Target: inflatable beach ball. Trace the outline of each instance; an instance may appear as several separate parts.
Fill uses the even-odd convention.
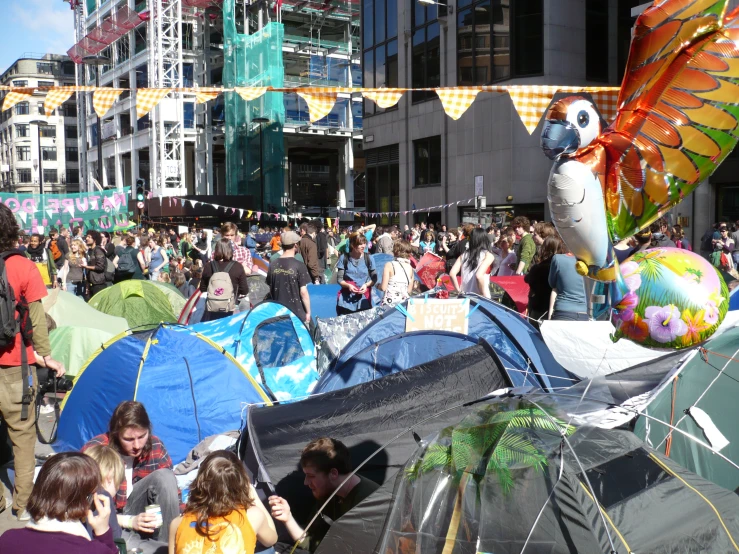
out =
[[[712,335],[723,320],[728,310],[728,288],[719,272],[703,256],[686,250],[674,248],[654,248],[637,253],[619,266],[627,292],[614,310],[615,340],[626,338],[647,347],[676,349],[689,347],[704,341]]]

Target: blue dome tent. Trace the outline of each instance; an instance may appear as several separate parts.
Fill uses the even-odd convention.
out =
[[[241,363],[255,381],[261,385],[265,392],[277,400],[283,401],[309,395],[318,378],[314,343],[307,328],[292,311],[277,302],[264,301],[248,312],[236,314],[228,318],[196,324],[191,329],[212,340]]]
[[[539,333],[523,317],[492,301],[476,295],[467,295],[470,300],[468,334],[438,330],[406,332],[406,310],[391,309],[371,323],[348,343],[340,355],[323,375],[313,390],[314,394],[336,390],[366,382],[419,365],[474,345],[481,341],[488,343],[500,357],[514,386],[529,385],[547,390],[569,386],[578,380],[555,360]],[[409,300],[423,302],[423,297]],[[408,301],[402,307],[407,308]]]
[[[73,389],[64,400],[59,424],[58,439],[62,449],[78,450],[91,438],[107,430],[109,420],[116,406],[124,400],[137,400],[145,405],[153,426],[153,431],[164,443],[174,463],[183,461],[191,449],[208,436],[240,428],[243,404],[270,404],[270,400],[248,373],[231,355],[205,337],[191,332],[182,332],[175,327],[164,324],[151,330],[139,332],[126,331],[102,346],[79,372]]]

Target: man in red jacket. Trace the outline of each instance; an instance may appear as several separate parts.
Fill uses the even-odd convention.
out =
[[[60,377],[64,375],[64,368],[62,364],[52,359],[45,314],[41,301],[47,294],[47,289],[35,264],[21,253],[8,255],[5,259],[5,266],[8,283],[13,290],[17,304],[26,303],[33,331],[31,341],[24,339],[20,331],[9,346],[0,350],[0,414],[6,425],[13,445],[15,476],[12,507],[19,521],[30,520],[26,507],[32,489],[35,466],[35,398],[38,385],[35,363],[42,363]],[[14,215],[6,205],[0,203],[0,252],[6,255],[17,248],[20,231]],[[10,507],[10,501],[4,497],[0,486],[0,513]],[[14,317],[20,317],[17,309]]]

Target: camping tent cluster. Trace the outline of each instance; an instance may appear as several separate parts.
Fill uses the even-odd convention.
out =
[[[378,483],[379,489],[332,524],[316,552],[364,554],[515,552],[739,552],[739,433],[733,424],[733,400],[739,393],[739,324],[730,317],[717,335],[701,347],[675,353],[633,348],[630,344],[605,348],[608,322],[573,323],[566,330],[546,323],[540,332],[511,307],[474,295],[444,301],[422,294],[393,309],[335,317],[336,284],[309,286],[315,321],[312,332],[287,308],[261,296],[248,299],[232,317],[201,323],[204,299],[199,293],[187,300],[171,287],[145,282],[123,282],[100,293],[88,305],[65,293],[55,293],[44,303],[48,314],[58,322],[51,343],[77,373],[73,390],[64,399],[57,448],[76,449],[106,429],[111,413],[121,400],[137,399],[146,405],[155,430],[177,464],[207,437],[237,430],[240,436],[236,447],[263,501],[274,493],[287,498],[300,525],[309,524],[313,503],[298,462],[302,447],[315,437],[330,436],[346,443],[359,474]],[[429,314],[459,311],[443,324]],[[283,542],[292,542],[282,526],[277,526]]]

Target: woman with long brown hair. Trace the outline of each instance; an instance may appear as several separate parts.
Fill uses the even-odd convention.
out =
[[[558,235],[546,237],[543,241],[540,248],[529,271],[524,277],[525,282],[529,285],[529,291],[528,314],[530,318],[538,320],[548,313],[550,299],[552,288],[549,284],[549,275],[552,258],[557,254],[563,254],[567,251],[563,242]]]
[[[184,515],[175,519],[171,524],[169,536],[169,554],[180,554],[213,551],[254,554],[257,540],[264,546],[269,548],[278,540],[273,519],[259,500],[242,463],[233,452],[221,450],[210,453],[200,466],[197,476],[190,489],[190,493]]]

